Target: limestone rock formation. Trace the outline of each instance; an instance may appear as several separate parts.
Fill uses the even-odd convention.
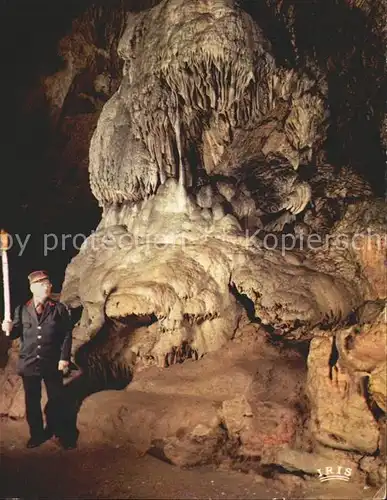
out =
[[[377,424],[367,406],[366,400],[358,392],[347,394],[346,391],[354,387],[347,388],[338,368],[338,373],[334,373],[336,369],[329,364],[332,348],[332,339],[314,339],[311,343],[311,349],[308,359],[308,384],[309,396],[314,410],[311,415],[311,429],[317,440],[327,446],[347,450],[358,450],[364,453],[372,454],[377,450],[379,433]]]
[[[93,373],[93,355],[105,366],[132,367],[134,378],[128,389],[136,401],[151,390],[164,397],[176,390],[157,381],[156,375],[142,378],[154,363],[162,369],[187,360],[201,363],[234,342],[245,322],[258,320],[270,332],[285,339],[312,339],[308,363],[308,394],[311,406],[309,438],[296,437],[300,413],[269,396],[268,400],[246,380],[251,389],[230,397],[221,396],[221,408],[207,418],[193,421],[183,432],[145,431],[149,442],[165,439],[164,454],[181,465],[207,460],[228,441],[238,440],[241,454],[260,457],[262,463],[279,462],[281,445],[298,447],[300,453],[309,453],[320,445],[346,451],[373,454],[378,448],[379,428],[363,394],[358,394],[356,382],[349,381],[351,395],[344,397],[335,384],[343,358],[334,367],[329,364],[334,343],[330,329],[337,328],[366,301],[384,297],[377,269],[386,247],[377,247],[374,259],[364,254],[364,240],[359,247],[320,244],[316,251],[301,247],[310,232],[336,240],[373,226],[379,234],[383,224],[369,206],[372,192],[365,181],[347,166],[341,170],[318,160],[325,136],[328,116],[325,83],[277,65],[270,45],[257,24],[231,1],[198,3],[164,0],[152,9],[130,17],[118,50],[124,61],[123,80],[117,92],[104,107],[90,146],[90,184],[104,212],[100,224],[67,268],[62,298],[71,307],[83,307],[77,342],[86,346],[105,331],[103,344],[77,356],[87,373]],[[381,360],[373,360],[377,369],[369,385],[376,402],[381,402]],[[186,380],[180,384],[179,393],[198,398],[202,381],[194,389]],[[271,229],[278,238],[274,249],[264,238]],[[284,236],[293,235],[298,246],[288,251]],[[133,417],[133,432],[124,424],[121,432],[134,437],[138,417]],[[177,411],[174,404],[165,418],[170,423]],[[283,464],[296,460],[282,451]],[[219,429],[219,418],[227,428],[227,437]],[[124,395],[114,395],[119,409]],[[213,387],[206,398],[217,400]],[[181,371],[196,370],[191,363]],[[233,389],[239,387],[234,374]],[[350,220],[357,213],[359,223]],[[88,404],[98,404],[93,397]]]
[[[302,394],[305,376],[305,367],[301,355],[292,349],[283,355],[268,343],[264,331],[250,325],[241,329],[238,334],[239,341],[230,343],[197,361],[175,364],[167,370],[155,367],[137,372],[133,381],[124,392],[117,391],[98,394],[86,399],[79,416],[80,429],[88,429],[102,441],[118,433],[119,438],[129,440],[142,452],[156,448],[175,464],[187,466],[222,460],[230,453],[235,457],[261,457],[263,464],[271,465],[274,455],[286,445],[292,444],[305,433],[303,409],[297,405]],[[91,413],[99,415],[93,423],[88,417]],[[273,361],[281,368],[277,371],[272,370]],[[101,409],[109,405],[109,413],[105,414]],[[220,356],[222,363],[217,362]]]
[[[345,374],[358,382],[360,391],[363,388],[363,394],[367,392],[371,401],[375,403],[382,410],[386,412],[387,403],[386,370],[386,356],[387,352],[386,343],[386,304],[381,301],[377,302],[366,302],[359,312],[359,321],[357,326],[336,332],[336,346],[338,353],[338,359],[339,371]],[[364,387],[359,386],[363,381]]]
[[[300,53],[292,67],[280,59],[267,35],[264,19],[252,16],[235,0],[161,0],[154,7],[127,15],[125,26],[119,16],[116,35],[122,34],[117,49],[122,60],[122,80],[114,86],[105,71],[94,71],[91,85],[106,97],[90,142],[89,186],[103,211],[97,227],[68,266],[60,299],[72,309],[81,309],[81,319],[74,329],[74,358],[95,392],[107,387],[109,377],[121,383],[122,391],[100,392],[85,399],[79,415],[79,424],[84,430],[93,428],[93,437],[131,440],[142,452],[157,449],[166,459],[181,466],[222,460],[226,456],[258,461],[263,468],[276,466],[314,476],[326,457],[344,457],[351,465],[363,460],[361,470],[380,481],[383,477],[380,464],[364,460],[382,452],[382,415],[385,414],[386,203],[375,199],[370,184],[352,166],[329,163],[325,148],[330,120],[331,90],[326,72],[312,69],[312,62],[302,65]],[[67,55],[66,77],[47,80],[47,96],[62,109],[64,96],[89,62],[108,58],[103,49],[86,42],[80,56],[73,46],[80,48],[75,33],[62,44]],[[108,38],[113,51],[118,41]]]
[[[119,45],[119,52],[124,61],[123,81],[118,91],[103,111],[91,144],[90,159],[90,177],[92,191],[102,206],[140,200],[153,193],[169,177],[175,177],[184,186],[196,185],[200,178],[211,173],[227,174],[231,162],[233,169],[242,167],[239,160],[248,161],[251,155],[248,144],[255,140],[253,156],[283,158],[294,168],[307,160],[324,140],[327,123],[322,84],[276,66],[269,43],[259,26],[232,2],[208,2],[199,6],[190,2],[163,2],[153,9],[130,17],[127,27]],[[258,123],[266,123],[257,133]],[[244,138],[235,134],[239,129]],[[165,26],[164,30],[157,29],[159,25]],[[189,26],[184,21],[191,18]]]
[[[290,329],[295,324],[313,326],[328,319],[345,317],[361,300],[358,290],[353,291],[338,275],[337,280],[304,267],[296,255],[282,256],[275,252],[271,254],[273,279],[265,263],[265,251],[255,247],[255,238],[248,238],[246,252],[242,252],[244,219],[251,216],[261,223],[258,198],[268,212],[302,212],[311,197],[311,191],[307,183],[298,179],[294,169],[313,155],[323,142],[326,125],[323,84],[276,66],[269,44],[254,21],[231,2],[210,2],[205,5],[164,1],[152,9],[130,17],[118,50],[125,61],[123,80],[117,92],[103,109],[90,149],[90,181],[92,189],[104,210],[101,223],[67,271],[63,299],[70,304],[86,304],[84,315],[93,334],[102,327],[105,312],[112,317],[155,315],[161,321],[153,327],[176,333],[155,354],[157,359],[167,355],[168,349],[187,341],[201,354],[207,350],[203,338],[190,327],[182,335],[180,326],[192,318],[195,323],[210,318],[219,324],[219,334],[212,333],[213,348],[231,336],[236,324],[227,315],[235,317],[231,286],[251,300],[259,317],[266,323]],[[228,132],[221,141],[219,151],[212,150],[213,165],[206,164],[206,135],[213,121]],[[120,242],[134,240],[135,251],[90,249],[112,229]],[[167,245],[161,256],[166,266],[176,273],[175,261],[179,261],[181,274],[171,279],[171,274],[161,272],[162,266],[151,264],[161,259],[160,244]],[[207,201],[201,189],[193,199],[198,184],[212,185],[215,174],[226,177],[227,182],[208,187]],[[246,173],[260,187],[254,195],[245,187]],[[139,298],[149,293],[140,275],[159,292],[144,300]],[[201,297],[192,285],[195,281],[207,283]],[[299,285],[289,294],[285,290],[296,275]],[[332,300],[318,293],[327,286],[332,286]],[[203,241],[204,232],[209,250],[202,245],[198,254],[196,242]],[[220,268],[209,266],[215,252]],[[216,249],[225,241],[229,242],[226,252]],[[229,334],[222,333],[222,321],[229,326]],[[189,27],[183,22],[188,14],[193,19]],[[191,242],[186,247],[176,243],[180,239]],[[161,24],[169,28],[163,31],[152,28]],[[225,193],[235,182],[234,195]],[[132,264],[136,263],[137,278],[133,275]],[[112,258],[122,263],[117,270]],[[282,158],[282,163],[272,162],[272,158]],[[281,314],[276,313],[281,302]]]
[[[24,400],[24,395],[22,379],[17,375],[16,370],[18,351],[18,347],[15,346],[9,351],[8,362],[5,368],[0,371],[0,388],[1,392],[0,415],[12,418],[23,418],[25,415]]]

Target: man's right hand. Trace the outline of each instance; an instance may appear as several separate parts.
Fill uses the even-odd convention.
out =
[[[3,320],[2,325],[2,330],[7,333],[5,334],[8,336],[10,333],[13,327],[13,321]]]

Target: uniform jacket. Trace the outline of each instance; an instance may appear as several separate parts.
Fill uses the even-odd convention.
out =
[[[58,364],[59,360],[63,360],[70,361],[71,354],[72,334],[70,316],[68,311],[64,304],[50,299],[46,299],[44,310],[38,320],[33,299],[28,302],[16,308],[14,316],[13,327],[10,337],[12,339],[20,338],[21,343],[20,348],[18,366],[18,373],[23,376],[42,375],[58,371]]]

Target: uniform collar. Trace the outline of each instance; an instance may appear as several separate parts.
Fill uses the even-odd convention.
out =
[[[48,298],[45,302],[45,306],[43,312],[40,317],[39,319],[36,312],[36,307],[34,303],[33,296],[27,303],[27,310],[32,318],[39,324],[41,324],[46,318],[50,313],[55,305],[54,301]]]
[[[44,305],[45,306],[48,300],[47,298],[43,299],[44,300],[39,300],[33,297],[32,299],[31,299],[35,307],[40,303]]]
[[[50,298],[46,298],[43,303],[44,305],[48,304],[51,306],[55,305],[55,301],[54,300]],[[26,305],[29,306],[34,305],[36,308],[36,306],[38,303],[37,301],[36,303],[33,297],[27,301]]]

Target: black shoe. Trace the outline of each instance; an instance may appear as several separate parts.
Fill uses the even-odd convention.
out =
[[[76,443],[75,441],[59,439],[60,444],[63,449],[66,450],[71,450],[76,448]]]
[[[45,439],[48,440],[55,436],[54,432],[51,429],[47,427],[45,427],[44,432]]]
[[[36,437],[31,437],[28,441],[26,445],[27,448],[29,449],[37,447],[44,443],[46,441],[46,437],[43,435]]]

